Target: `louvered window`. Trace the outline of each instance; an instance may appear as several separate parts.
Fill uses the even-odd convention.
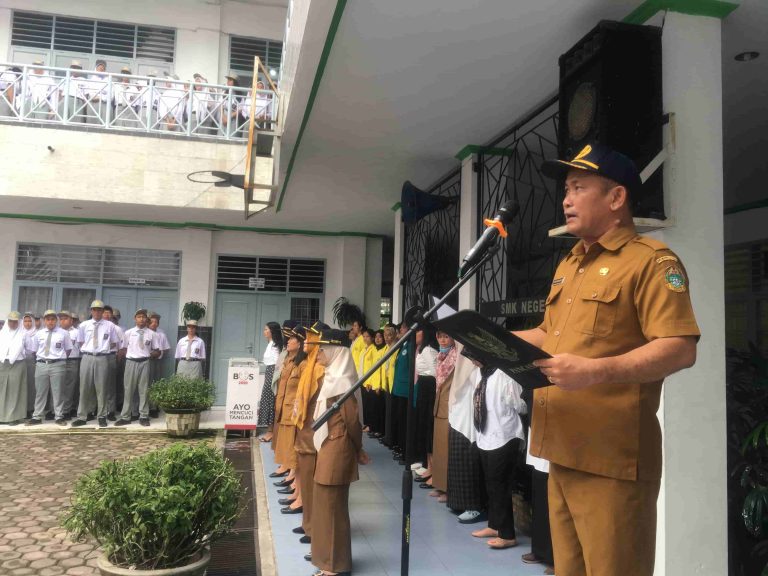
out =
[[[103,248],[80,246],[33,244],[20,244],[17,249],[16,268],[16,280],[26,281],[95,284],[124,286],[128,285],[177,288],[179,284],[180,272],[180,252],[153,250]]]
[[[106,21],[14,11],[11,44],[17,46],[119,58],[153,60],[173,63],[175,51],[175,30],[171,28],[144,26]]]
[[[179,283],[180,267],[180,253],[171,251],[126,249],[105,249],[104,266],[104,284],[125,285],[135,285],[159,287],[177,287]]]
[[[281,66],[282,50],[282,42],[269,40],[236,36],[230,36],[230,69],[242,71],[250,74],[253,70],[254,58],[257,55],[267,69],[274,69],[278,74]]]
[[[233,256],[220,255],[218,259],[217,276],[217,289],[254,291],[258,292],[324,293],[325,262],[320,260]]]

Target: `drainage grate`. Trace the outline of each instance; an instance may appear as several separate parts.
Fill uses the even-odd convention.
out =
[[[257,545],[257,532],[255,523],[256,505],[254,494],[254,488],[250,438],[227,438],[224,450],[225,457],[230,460],[235,469],[240,474],[242,486],[246,489],[246,506],[234,528],[234,532],[213,544],[211,552],[211,561],[207,571],[207,576],[259,576],[258,567],[260,563]]]

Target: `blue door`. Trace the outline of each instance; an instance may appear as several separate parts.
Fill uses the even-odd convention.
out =
[[[140,308],[145,308],[149,311],[155,311],[161,315],[160,326],[168,337],[170,349],[164,356],[161,363],[161,376],[167,376],[173,373],[175,365],[174,354],[177,341],[178,295],[176,291],[145,288],[130,288],[104,287],[102,300],[107,304],[120,310],[121,316],[120,326],[124,331],[136,325],[133,319],[135,311]]]
[[[213,362],[211,374],[216,387],[216,405],[224,405],[226,401],[226,388],[228,363],[230,358],[254,358],[261,361],[267,342],[262,333],[265,322],[274,321],[280,324],[290,315],[290,297],[282,295],[278,296],[248,293],[218,292],[216,300],[216,307],[214,327],[214,353],[212,357]]]

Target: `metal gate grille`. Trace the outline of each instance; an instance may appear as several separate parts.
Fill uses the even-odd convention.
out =
[[[544,177],[540,170],[543,159],[557,157],[558,104],[555,98],[547,102],[488,146],[494,148],[492,153],[480,155],[478,162],[478,233],[482,232],[482,219],[496,214],[500,206],[511,199],[517,200],[521,206],[520,215],[509,228],[510,234],[495,257],[480,273],[477,288],[477,306],[489,302],[529,297],[543,298],[547,295],[554,271],[560,260],[573,244],[573,240],[548,238],[548,231],[562,223],[562,191],[557,189],[554,181]],[[496,318],[501,323],[505,318]]]
[[[455,282],[459,263],[459,213],[461,185],[461,171],[457,169],[427,191],[434,195],[458,199],[446,208],[433,212],[415,223],[405,226],[404,273],[403,277],[404,289],[404,312],[414,305],[427,306],[429,294],[442,296]],[[457,297],[447,303],[456,308]]]

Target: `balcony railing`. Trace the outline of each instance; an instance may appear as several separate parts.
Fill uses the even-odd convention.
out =
[[[164,78],[128,75],[29,65],[0,63],[0,121],[16,121],[23,123],[94,127],[123,132],[137,132],[198,137],[217,140],[247,140],[252,106],[254,110],[254,131],[278,134],[278,93],[269,89],[257,89],[255,93],[249,88],[208,84]]]

